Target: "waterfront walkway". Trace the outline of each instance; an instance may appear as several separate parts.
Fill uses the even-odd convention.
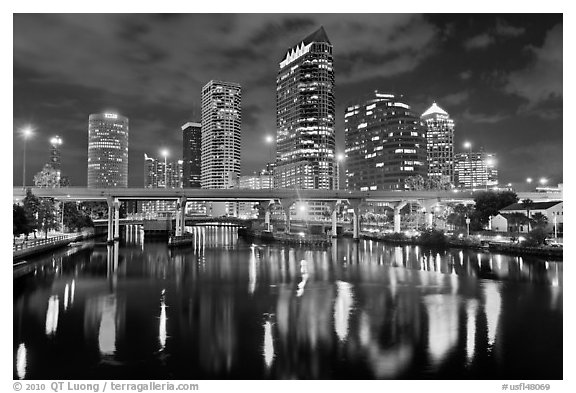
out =
[[[86,234],[84,233],[78,232],[76,233],[71,233],[58,235],[49,237],[46,239],[42,238],[30,239],[27,241],[13,244],[13,261],[15,262],[20,259],[26,257],[43,252],[67,245],[72,242],[83,239]]]

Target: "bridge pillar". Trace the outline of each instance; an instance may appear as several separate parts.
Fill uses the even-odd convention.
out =
[[[108,228],[107,235],[107,242],[113,242],[114,238],[114,225],[113,227],[114,221],[114,202],[112,198],[108,196],[107,200],[108,208],[108,220],[107,224],[108,224],[107,230]]]
[[[285,224],[286,226],[285,231],[286,233],[290,233],[290,208],[296,201],[296,199],[279,199],[280,203],[282,206],[284,210],[285,216]]]
[[[331,211],[331,233],[333,238],[338,236],[337,235],[337,208],[336,208],[340,201],[338,201],[340,200],[329,203],[329,204]]]
[[[259,202],[260,204],[264,209],[265,216],[264,217],[264,224],[265,230],[266,230],[270,231],[271,217],[271,208],[275,202],[272,200],[268,201],[263,201]]]
[[[427,199],[425,200],[419,200],[420,205],[425,209],[426,213],[426,224],[430,229],[433,226],[434,208],[438,203],[438,199]]]
[[[398,201],[394,206],[394,232],[398,234],[401,230],[401,219],[400,210],[408,203],[405,201]]]
[[[119,213],[120,203],[118,199],[114,199],[114,240],[116,240],[120,238],[120,233],[119,218],[120,220]]]
[[[359,218],[359,209],[360,205],[363,201],[359,199],[349,199],[350,204],[353,209],[353,239],[355,240],[359,240],[360,229]]]
[[[180,219],[180,235],[184,235],[185,231],[185,222],[186,214],[185,216],[186,211],[187,197],[184,196],[179,198],[179,203],[180,207],[179,211]]]

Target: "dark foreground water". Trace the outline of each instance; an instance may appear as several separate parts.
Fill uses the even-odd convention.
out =
[[[195,245],[172,251],[162,242],[143,241],[140,229],[132,226],[119,246],[93,245],[67,249],[32,261],[37,269],[14,281],[13,346],[15,378],[38,379],[316,379],[562,379],[562,282],[562,263],[469,251],[452,250],[438,253],[412,246],[396,247],[370,241],[340,239],[325,251],[278,245],[250,244],[238,238],[235,228],[195,228]]]

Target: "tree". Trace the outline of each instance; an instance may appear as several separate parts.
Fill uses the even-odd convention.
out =
[[[455,227],[456,228],[466,228],[466,218],[472,218],[474,211],[474,207],[470,205],[466,205],[459,203],[452,207],[452,212],[448,215],[446,219],[446,223]]]
[[[33,232],[36,239],[36,231],[38,228],[38,215],[40,204],[39,198],[34,195],[31,191],[31,189],[26,189],[26,196],[23,200],[23,207],[25,211],[28,224],[30,230],[26,235],[27,238],[28,233]]]
[[[482,227],[483,226],[487,225],[490,217],[498,214],[501,209],[512,204],[517,202],[518,200],[516,193],[509,191],[498,192],[490,191],[484,191],[477,194],[474,199],[475,205],[475,215]]]
[[[540,212],[536,212],[538,213],[533,214],[531,218],[534,227],[537,228],[537,227],[546,228],[548,224],[548,219],[545,215]]]
[[[73,202],[64,203],[64,225],[70,229],[74,231],[79,230],[86,227],[92,227],[93,223],[90,217],[85,211],[79,210],[77,204]]]
[[[16,237],[22,235],[20,234],[25,234],[26,236],[31,232],[24,207],[17,204],[13,204],[13,232],[14,242]]]
[[[527,217],[530,218],[530,209],[534,207],[534,203],[532,199],[527,198],[523,200],[522,199],[522,204],[524,208],[525,208],[527,213],[526,214]],[[528,229],[530,232],[530,221],[528,224]]]
[[[59,225],[54,200],[51,198],[42,198],[40,204],[38,211],[38,221],[40,230],[44,231],[46,240],[48,231],[53,229],[57,229]]]
[[[36,187],[42,187],[49,188],[60,187],[60,175],[59,171],[55,170],[50,164],[46,164],[41,171],[37,173],[34,177],[34,183]]]
[[[537,246],[542,245],[546,243],[545,239],[547,238],[549,234],[547,230],[545,228],[541,227],[537,227],[529,233],[526,240],[524,244],[528,246]]]
[[[508,216],[508,227],[512,228],[511,232],[519,232],[519,229],[520,225],[523,225],[528,223],[528,218],[522,213],[514,212],[516,213],[510,213]]]

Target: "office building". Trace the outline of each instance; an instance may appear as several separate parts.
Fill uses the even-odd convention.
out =
[[[172,161],[168,162],[163,159],[156,159],[145,154],[144,157],[144,188],[182,188],[183,180],[183,160]]]
[[[280,64],[277,79],[277,112],[276,161],[274,171],[274,183],[277,188],[323,189],[333,189],[335,184],[335,118],[334,75],[332,47],[323,26],[288,50]]]
[[[271,189],[273,186],[273,177],[265,170],[257,174],[240,176],[239,181],[239,188],[244,189]],[[258,209],[254,207],[259,203],[255,202],[238,202],[238,217],[247,219],[254,218],[258,218]]]
[[[112,113],[105,113],[101,114],[92,114],[89,116],[88,161],[88,188],[124,187],[128,187],[128,148],[129,122],[127,117]]]
[[[489,153],[482,151],[476,152],[469,152],[457,153],[455,156],[455,175],[457,187],[465,189],[485,189],[498,186],[498,173],[495,153]]]
[[[241,134],[241,86],[236,83],[211,80],[202,89],[201,175],[201,187],[213,189],[230,188],[230,175],[240,176]]]
[[[428,173],[428,177],[436,180],[441,184],[454,184],[454,122],[450,117],[448,113],[440,108],[435,102],[422,114],[421,118],[426,128],[427,151]]]
[[[56,172],[57,170],[59,177],[61,174],[61,151],[62,139],[58,135],[50,139],[50,160],[49,164]]]
[[[181,126],[183,139],[183,151],[182,155],[183,159],[183,188],[201,188],[201,141],[202,135],[200,123],[188,122]]]
[[[348,107],[345,113],[346,180],[348,189],[364,191],[371,190],[403,190],[407,188],[405,182],[407,178],[419,175],[425,177],[427,173],[425,130],[419,118],[404,101],[402,96],[375,91],[372,95],[356,104]]]

